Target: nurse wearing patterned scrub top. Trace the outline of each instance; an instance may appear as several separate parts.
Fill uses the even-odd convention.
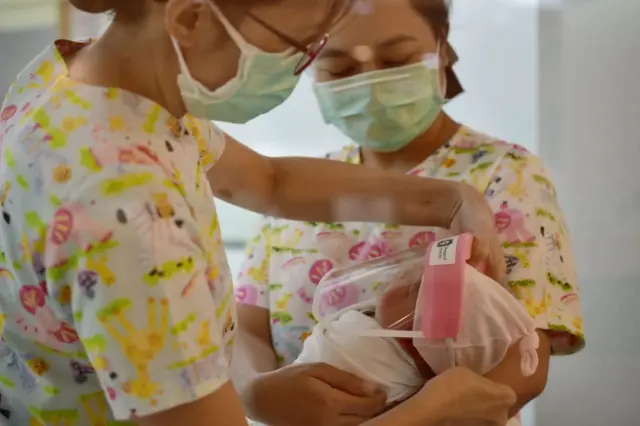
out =
[[[509,370],[502,366],[487,377],[512,386],[518,395],[519,408],[544,389],[548,355],[568,355],[580,350],[584,343],[578,285],[568,230],[552,181],[539,158],[519,145],[503,141],[454,122],[440,109],[445,101],[461,93],[461,87],[452,69],[455,55],[444,39],[433,34],[446,35],[447,24],[445,7],[419,9],[419,3],[373,0],[365,13],[354,13],[350,25],[328,43],[325,53],[314,66],[316,82],[314,87],[324,118],[356,142],[326,156],[330,159],[371,168],[389,168],[417,176],[468,182],[484,195],[494,212],[495,224],[500,234],[507,270],[507,287],[535,320],[542,336],[542,367],[535,382],[510,383]],[[411,227],[394,224],[296,222],[267,216],[247,246],[246,257],[236,284],[240,326],[256,338],[251,347],[255,350],[254,369],[264,372],[290,365],[300,354],[304,341],[316,323],[311,311],[316,287],[323,276],[331,269],[394,253],[433,241],[438,230],[431,227]],[[323,301],[338,309],[368,296],[345,288]],[[358,62],[349,53],[362,50],[362,46],[373,46],[371,55],[366,62]],[[433,72],[434,57],[442,66]],[[520,424],[515,417],[509,425]],[[365,28],[378,28],[375,33]]]
[[[157,104],[122,90],[85,85],[69,79],[61,53],[82,49],[84,44],[60,41],[42,53],[18,79],[9,94],[0,125],[4,142],[2,153],[3,214],[0,267],[2,286],[23,283],[15,288],[15,303],[9,308],[9,293],[1,292],[4,343],[0,345],[0,389],[5,388],[14,400],[13,424],[58,424],[97,425],[113,418],[124,419],[191,398],[197,382],[212,388],[226,382],[226,365],[232,347],[235,312],[230,273],[222,247],[212,192],[204,174],[217,162],[224,147],[224,137],[212,124],[188,117],[178,121]],[[28,402],[30,413],[21,412],[19,401]]]
[[[364,206],[379,196],[412,208],[398,211],[403,223],[446,226],[476,235],[484,248],[475,254],[490,259],[498,235],[485,225],[491,221],[490,208],[472,188],[314,159],[263,157],[223,134],[210,122],[217,119],[243,123],[269,111],[287,99],[304,69],[317,55],[332,28],[352,5],[351,0],[315,1],[282,0],[277,2],[222,0],[70,0],[87,12],[114,12],[114,21],[102,37],[94,42],[57,41],[42,52],[17,76],[0,109],[0,394],[0,424],[14,426],[89,426],[125,424],[160,426],[177,424],[231,426],[246,424],[242,402],[230,380],[229,369],[235,335],[236,303],[213,200],[214,194],[237,205],[262,213],[277,211],[299,220],[334,220],[332,201],[348,194],[360,198]],[[325,185],[325,190],[301,198],[309,186],[318,186],[324,175],[354,182],[353,186]],[[379,213],[362,207],[349,212],[348,220],[381,220]],[[371,416],[378,413],[375,395],[370,395]],[[403,410],[386,413],[390,425]],[[411,414],[432,415],[427,408]],[[479,207],[484,214],[472,215]]]

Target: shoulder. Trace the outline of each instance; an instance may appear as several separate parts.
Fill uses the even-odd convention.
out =
[[[325,154],[324,158],[332,160],[346,162],[350,163],[355,164],[359,163],[359,151],[358,147],[354,144],[349,145],[345,146],[338,150],[332,151]]]
[[[443,165],[442,173],[449,177],[457,177],[476,187],[479,191],[484,192],[504,180],[506,175],[515,172],[519,174],[526,173],[533,171],[537,174],[545,173],[540,160],[536,155],[517,143],[508,142],[499,138],[482,133],[463,126],[450,142],[448,157]]]
[[[50,44],[30,61],[18,74],[14,80],[7,94],[6,102],[11,98],[12,100],[32,96],[55,83],[56,77],[66,71],[57,44]]]
[[[513,157],[534,157],[536,156],[519,144],[506,141],[502,139],[477,131],[463,125],[460,130],[451,143],[452,148],[454,152],[459,154],[485,151],[488,155],[487,159],[498,161],[505,159],[513,159]]]
[[[60,76],[64,76],[64,68],[55,45],[51,45],[37,56],[23,69],[19,73],[12,83],[5,96],[0,113],[0,126],[5,129],[4,134],[9,129],[18,125],[34,125],[25,119],[34,109],[36,105],[47,105],[52,95],[52,90],[55,86]]]
[[[492,163],[497,166],[494,170],[498,172],[502,169],[516,166],[524,169],[543,168],[542,161],[537,155],[521,145],[488,135],[463,126],[452,144],[454,151],[458,153],[475,153],[478,157],[478,162]]]

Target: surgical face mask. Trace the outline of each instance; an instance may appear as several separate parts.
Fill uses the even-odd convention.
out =
[[[380,152],[393,152],[401,149],[431,126],[439,114],[444,103],[444,91],[441,86],[439,60],[439,54],[435,53],[426,61],[406,66],[364,73],[339,80],[315,83],[313,87],[323,117],[326,123],[331,124],[362,147]]]
[[[357,310],[350,310],[327,319],[317,325],[310,336],[306,339],[301,353],[293,364],[315,363],[322,362],[356,375],[361,378],[380,385],[386,392],[388,404],[405,400],[423,387],[424,381],[413,361],[395,339],[379,337],[361,337],[360,334],[367,331],[373,332],[381,327],[376,320]]]
[[[193,116],[204,119],[243,124],[269,111],[283,103],[291,94],[300,79],[295,74],[296,65],[304,54],[291,49],[280,53],[269,53],[261,50],[245,41],[241,34],[235,29],[217,6],[211,0],[207,2],[241,52],[236,76],[218,89],[211,91],[191,76],[179,44],[173,38],[173,43],[179,60],[180,70],[177,80],[181,95],[188,111]]]

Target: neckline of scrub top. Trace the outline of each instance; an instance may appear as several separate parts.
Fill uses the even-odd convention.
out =
[[[420,162],[406,172],[408,174],[412,174],[423,168],[426,162],[432,160],[432,159],[442,155],[456,145],[461,136],[471,131],[464,125],[460,125],[457,131],[452,135],[450,139],[435,150]],[[340,161],[356,165],[362,165],[361,150],[357,144],[350,144],[342,149],[337,159]]]
[[[146,97],[121,88],[94,85],[73,79],[70,75],[68,67],[64,57],[73,54],[96,41],[92,39],[72,40],[59,39],[55,41],[52,47],[54,59],[50,62],[53,66],[51,73],[50,86],[57,84],[68,84],[76,88],[80,87],[84,90],[101,92],[106,99],[114,99],[119,98],[139,113],[139,119],[144,122],[142,127],[147,134],[155,134],[158,130],[155,124],[162,123],[171,136],[179,140],[186,136],[190,136],[187,123],[196,119],[187,115],[178,119],[162,106]],[[127,117],[127,120],[131,120],[135,117]]]

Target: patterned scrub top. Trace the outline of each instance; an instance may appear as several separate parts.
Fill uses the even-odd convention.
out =
[[[217,161],[224,147],[224,135],[209,123],[188,117],[178,120],[153,102],[122,90],[90,86],[70,79],[62,56],[85,45],[61,40],[37,57],[18,77],[8,93],[0,114],[0,257],[0,425],[39,425],[94,426],[129,424],[129,419],[154,413],[204,397],[227,382],[235,319],[235,304],[232,281],[221,239],[211,189],[204,173]]]
[[[495,212],[495,221],[502,238],[508,272],[508,289],[524,305],[539,327],[550,331],[553,353],[557,355],[576,352],[584,346],[581,314],[577,280],[565,218],[557,202],[555,189],[539,159],[521,147],[494,139],[462,126],[451,140],[409,173],[418,176],[465,181],[483,192]],[[306,223],[265,217],[258,233],[249,243],[245,261],[236,284],[236,298],[239,303],[258,306],[270,310],[272,341],[281,365],[291,364],[300,353],[303,343],[316,323],[310,310],[316,287],[323,275],[333,268],[345,266],[362,259],[370,259],[426,243],[435,238],[434,228],[360,223]],[[334,160],[360,164],[359,148],[350,146],[326,156]],[[342,289],[340,293],[332,294],[332,303],[348,305],[358,300],[359,294]]]

